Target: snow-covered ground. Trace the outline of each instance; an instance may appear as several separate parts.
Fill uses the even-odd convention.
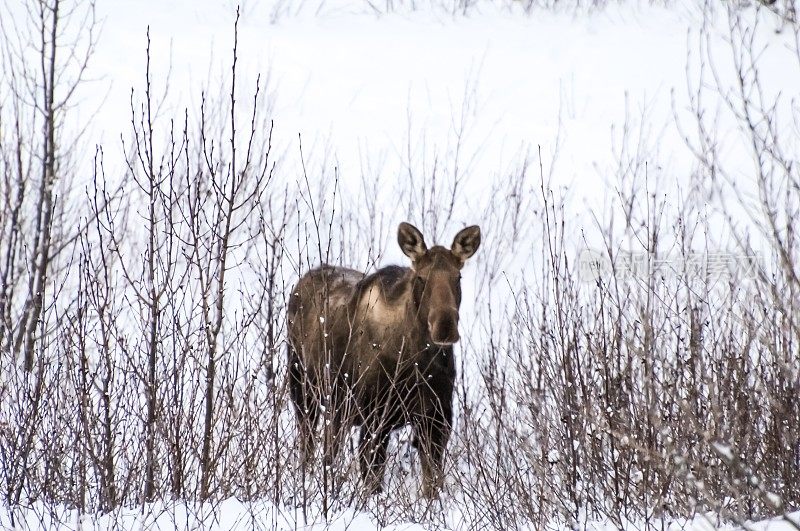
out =
[[[364,179],[392,184],[405,179],[409,166],[429,172],[437,159],[459,162],[467,193],[450,226],[479,223],[478,213],[486,208],[486,194],[526,152],[541,150],[549,185],[571,196],[569,215],[579,222],[592,242],[592,211],[602,211],[617,197],[614,181],[624,150],[639,150],[641,159],[659,161],[649,169],[653,180],[665,183],[675,207],[696,163],[683,137],[694,133],[678,125],[692,122],[690,98],[696,88],[701,53],[716,56],[720,72],[728,62],[724,10],[705,20],[701,7],[689,2],[660,7],[627,1],[590,12],[539,10],[524,15],[516,2],[478,3],[465,15],[453,15],[436,5],[412,10],[402,5],[393,12],[377,15],[366,2],[327,0],[295,6],[278,2],[243,2],[239,33],[239,99],[246,102],[259,72],[270,93],[275,145],[284,158],[282,170],[289,180],[300,181],[299,147],[309,167],[336,167],[344,188],[355,194]],[[96,111],[84,143],[116,146],[128,134],[131,88],[142,92],[147,27],[150,32],[154,87],[169,88],[159,115],[165,119],[181,115],[185,106],[196,108],[203,89],[214,93],[229,73],[236,4],[230,0],[99,0],[97,6],[103,29],[89,70],[94,81],[82,92],[80,112],[87,117]],[[352,509],[337,514],[327,523],[318,516],[304,522],[301,513],[266,501],[247,505],[231,499],[207,506],[151,505],[98,515],[40,506],[13,510],[19,528],[74,529],[422,529],[421,525],[381,526],[365,513]],[[773,94],[800,86],[799,68],[788,72],[781,68],[791,56],[777,23],[766,16],[760,32],[772,45],[763,57],[766,90]],[[747,158],[729,116],[722,114],[718,123],[728,164],[747,171]],[[665,529],[739,529],[710,515],[685,522],[665,522]],[[386,189],[379,206],[386,214],[386,227],[395,227],[408,213]],[[381,254],[385,263],[404,261],[387,228]],[[107,172],[124,168],[120,149],[106,149]],[[775,530],[794,529],[789,523],[773,520],[752,524],[751,529]],[[1,508],[0,529],[11,526],[10,508]],[[518,264],[530,259],[531,248],[507,259]],[[587,529],[615,529],[611,523],[587,521]],[[458,529],[457,506],[444,519]],[[719,101],[704,102],[712,113],[725,106]],[[733,83],[730,74],[722,74],[721,84]],[[79,162],[88,168],[91,156]],[[700,32],[709,27],[708,40]]]
[[[188,505],[182,502],[166,505],[160,503],[138,508],[121,509],[105,515],[81,515],[75,510],[38,506],[18,510],[15,515],[18,529],[43,529],[65,531],[118,529],[123,530],[146,529],[156,531],[192,530],[227,531],[262,530],[291,531],[301,529],[309,531],[327,529],[336,531],[381,529],[387,531],[421,531],[426,528],[419,524],[405,524],[381,525],[365,513],[351,509],[342,511],[326,520],[319,514],[305,520],[300,510],[281,509],[268,502],[245,504],[232,498],[213,505]],[[649,521],[651,528],[667,531],[731,531],[743,529],[742,526],[722,522],[716,514],[698,515],[691,520]],[[756,522],[745,522],[747,531],[794,531],[800,523],[800,511],[777,518]],[[588,531],[616,531],[619,527],[609,522],[586,520],[579,527]],[[12,527],[7,509],[0,509],[0,525],[4,530]],[[642,522],[626,522],[625,529],[633,531],[644,527]],[[568,526],[547,526],[551,531],[573,529]],[[457,519],[457,509],[449,518]],[[532,525],[528,529],[533,531],[537,528]]]

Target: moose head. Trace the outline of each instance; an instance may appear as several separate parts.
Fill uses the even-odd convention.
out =
[[[414,276],[412,290],[414,304],[417,309],[419,319],[427,326],[428,333],[432,342],[439,345],[452,345],[459,340],[458,326],[461,297],[460,272],[465,263],[477,250],[482,239],[479,226],[470,226],[460,231],[455,237],[449,249],[438,245],[428,249],[421,232],[411,224],[403,222],[398,227],[398,242],[403,253],[411,259]]]

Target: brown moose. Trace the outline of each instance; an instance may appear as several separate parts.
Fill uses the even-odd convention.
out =
[[[392,431],[407,424],[413,427],[423,473],[423,495],[435,498],[443,480],[443,459],[452,424],[452,397],[456,372],[452,345],[459,340],[458,325],[461,298],[460,271],[466,260],[476,252],[481,240],[480,227],[472,226],[459,231],[449,249],[438,245],[428,249],[419,230],[408,223],[400,223],[397,242],[412,262],[411,267],[387,266],[369,275],[350,269],[323,265],[310,271],[301,278],[291,293],[288,308],[288,352],[290,387],[300,431],[304,468],[313,457],[316,425],[321,413],[325,420],[324,452],[326,465],[330,465],[351,426],[360,426],[359,462],[366,493],[372,494],[381,491],[389,437]]]

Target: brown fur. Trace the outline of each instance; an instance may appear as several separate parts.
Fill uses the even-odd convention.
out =
[[[303,443],[304,464],[313,457],[315,424],[324,410],[325,462],[330,465],[349,426],[361,426],[360,465],[367,492],[380,491],[386,456],[386,448],[391,431],[406,424],[413,426],[420,453],[424,477],[423,492],[434,497],[442,481],[443,454],[449,437],[452,419],[452,396],[456,374],[452,344],[458,340],[458,308],[460,304],[460,269],[481,243],[478,227],[470,227],[460,232],[449,249],[437,245],[428,250],[419,231],[411,225],[401,223],[398,234],[399,245],[412,260],[412,269],[389,265],[368,276],[355,270],[324,265],[309,271],[299,281],[289,297],[288,316],[290,385]]]

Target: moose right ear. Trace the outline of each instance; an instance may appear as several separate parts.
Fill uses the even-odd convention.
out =
[[[427,252],[427,248],[422,233],[414,226],[405,222],[399,224],[398,233],[398,244],[405,255],[415,261]]]

